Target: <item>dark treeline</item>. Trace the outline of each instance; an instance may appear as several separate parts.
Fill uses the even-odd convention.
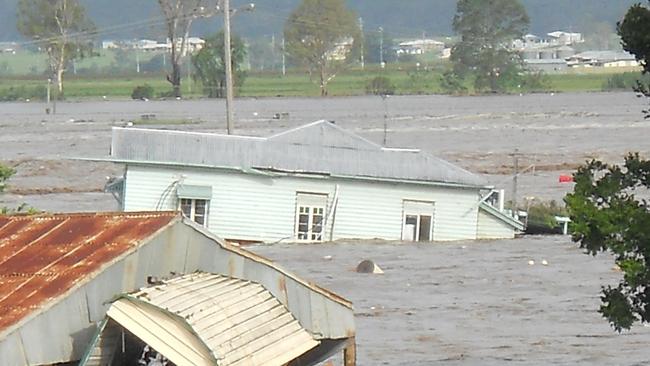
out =
[[[408,37],[422,34],[447,35],[452,33],[451,24],[456,5],[456,0],[348,0],[348,4],[364,19],[365,30],[375,30],[381,26],[396,37]],[[588,33],[595,23],[609,23],[612,27],[637,0],[522,0],[531,18],[531,31],[538,33],[561,29]],[[120,24],[133,23],[159,16],[159,8],[155,0],[115,0],[111,1],[97,0],[82,0],[95,24],[101,29]],[[254,13],[238,16],[234,22],[235,31],[246,37],[269,36],[273,34],[280,35],[288,15],[298,4],[299,0],[254,0],[257,8]],[[16,0],[0,0],[0,42],[21,39],[15,27]],[[161,38],[164,33],[161,26],[153,24],[135,29],[131,28],[115,29],[100,36],[101,39],[122,38]],[[212,34],[220,28],[219,19],[213,19],[206,21],[198,21],[192,32],[197,35]],[[232,0],[234,7],[252,1]]]

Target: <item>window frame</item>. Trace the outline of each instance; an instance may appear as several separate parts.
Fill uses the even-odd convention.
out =
[[[294,240],[301,242],[320,242],[324,241],[326,228],[327,210],[327,206],[329,195],[325,193],[309,192],[304,192],[300,191],[296,192],[295,209]],[[300,230],[303,225],[307,225],[307,231]],[[303,216],[307,216],[307,222],[301,221]],[[321,220],[316,222],[317,217]],[[318,227],[319,231],[313,230]],[[301,195],[303,201],[301,203]],[[323,202],[315,202],[321,200]]]
[[[196,198],[192,198],[178,197],[178,210],[186,217],[198,225],[204,227],[208,227],[210,200],[208,199]],[[201,201],[205,203],[205,208],[203,214],[203,223],[196,221],[196,217],[197,217],[196,213],[197,201]],[[190,201],[190,212],[188,216],[183,209],[183,201]]]
[[[403,199],[402,202],[403,209],[402,210],[402,228],[401,239],[402,241],[423,242],[430,242],[434,241],[435,209],[435,201],[428,201]],[[428,236],[428,240],[421,240],[421,226],[423,217],[428,217],[429,225]],[[415,217],[416,222],[413,231],[413,238],[409,239],[406,238],[407,230],[407,218]],[[410,208],[407,206],[415,206]]]

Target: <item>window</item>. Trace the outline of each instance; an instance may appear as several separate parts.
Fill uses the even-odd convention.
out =
[[[177,188],[177,197],[178,195],[180,209],[185,216],[195,222],[207,228],[208,221],[209,204],[212,194],[212,186],[202,186],[181,184]]]
[[[417,241],[424,242],[433,240],[433,226],[434,202],[417,201],[412,201],[404,200],[403,205],[404,219],[403,217],[402,240],[409,241]]]
[[[207,226],[208,200],[198,199],[180,198],[180,209],[186,217],[203,226]]]
[[[320,194],[298,193],[296,207],[296,231],[295,236],[297,241],[323,241],[326,208],[327,200],[327,195]]]

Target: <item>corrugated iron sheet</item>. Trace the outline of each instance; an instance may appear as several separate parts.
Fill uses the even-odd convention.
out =
[[[182,164],[234,168],[246,170],[258,168],[283,171],[338,175],[353,177],[365,177],[458,184],[476,187],[487,186],[487,181],[481,177],[439,158],[418,150],[386,149],[325,121],[318,121],[290,131],[267,138],[222,135],[205,133],[125,128],[113,128],[111,155],[115,160]]]
[[[152,235],[178,217],[178,212],[135,213],[64,214],[37,216],[10,216],[0,217],[0,334],[32,313],[38,311],[53,300],[61,297],[77,284],[100,272],[102,266],[133,248],[141,241]]]
[[[195,273],[173,279],[156,286],[147,288],[118,300],[110,308],[107,315],[178,365],[208,364],[211,357],[219,365],[261,365],[278,366],[286,364],[319,344],[298,322],[284,305],[260,284],[215,274]],[[203,353],[204,348],[210,351],[209,358]],[[185,330],[183,323],[190,327]],[[197,345],[197,340],[205,346]]]

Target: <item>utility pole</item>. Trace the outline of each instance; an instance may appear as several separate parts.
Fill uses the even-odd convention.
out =
[[[224,51],[225,55],[224,59],[225,63],[226,79],[226,111],[227,133],[228,135],[233,134],[234,130],[233,121],[234,117],[233,114],[233,81],[231,55],[231,38],[230,15],[231,17],[230,8],[230,0],[223,0],[224,12]]]
[[[136,47],[135,51],[136,55],[136,73],[140,74],[140,64],[139,51]]]
[[[361,37],[361,59],[360,57],[361,67],[363,71],[365,69],[364,48],[364,42],[365,38],[363,32],[363,20],[360,16],[359,21],[359,25]]]
[[[383,27],[379,27],[380,41],[380,55],[379,53],[380,67],[384,68],[383,67],[384,63],[383,57],[384,53],[383,48]]]
[[[281,44],[282,50],[282,75],[285,76],[286,76],[286,67],[285,48],[285,39],[283,36]]]
[[[275,71],[276,67],[278,66],[277,57],[276,50],[277,52],[276,46],[277,48],[275,34],[273,33],[271,37],[271,43],[272,59],[270,67],[271,70]],[[265,64],[263,63],[262,70]]]
[[[513,192],[512,203],[513,215],[517,215],[517,188],[518,184],[519,164],[519,154],[518,149],[515,149],[513,156],[514,173],[513,178]]]
[[[389,95],[385,94],[382,94],[381,97],[383,101],[384,107],[384,114],[383,135],[383,147],[387,147],[387,134],[388,114],[388,101]]]
[[[51,92],[51,86],[52,82],[51,78],[48,78],[47,82],[46,101],[46,114],[50,114],[50,110]]]
[[[188,53],[186,57],[186,61],[187,67],[186,66],[187,72],[187,79],[188,93],[189,95],[192,91],[192,87],[191,68],[191,56],[189,52]]]

